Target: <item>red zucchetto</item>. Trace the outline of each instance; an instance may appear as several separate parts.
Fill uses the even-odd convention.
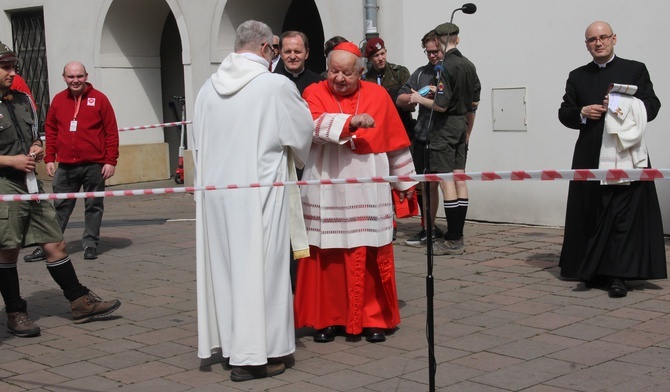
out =
[[[333,50],[341,50],[349,52],[357,56],[357,57],[361,57],[362,55],[360,50],[354,43],[348,42],[342,42],[333,48]]]

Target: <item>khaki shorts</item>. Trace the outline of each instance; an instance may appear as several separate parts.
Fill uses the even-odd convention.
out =
[[[5,249],[14,249],[39,244],[59,242],[64,239],[58,223],[55,209],[49,201],[12,201],[8,202],[0,201],[0,248]],[[24,183],[0,177],[0,194],[28,194],[27,189]],[[39,183],[39,192],[43,193],[41,181]]]

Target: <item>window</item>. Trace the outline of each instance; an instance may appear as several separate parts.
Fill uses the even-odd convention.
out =
[[[48,78],[44,24],[44,17],[42,9],[37,10],[33,9],[27,11],[11,12],[11,19],[13,42],[13,50],[17,53],[19,70],[20,75],[25,79],[33,95],[38,110],[39,130],[43,135],[46,115],[50,104],[50,98],[48,84]]]

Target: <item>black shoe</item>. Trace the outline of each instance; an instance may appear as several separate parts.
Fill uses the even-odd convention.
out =
[[[86,247],[84,250],[84,259],[87,260],[93,260],[98,258],[97,253],[97,249],[93,247]]]
[[[285,371],[285,366],[283,362],[268,362],[268,365],[252,366],[233,366],[230,377],[232,381],[239,382],[262,378],[271,377],[281,374]]]
[[[317,330],[314,336],[314,342],[325,343],[334,341],[335,337],[339,334],[341,329],[336,326],[331,326],[318,330]]]
[[[621,298],[626,296],[628,291],[622,279],[611,279],[607,285],[607,289],[609,297],[614,298]]]
[[[23,260],[26,262],[34,262],[45,261],[46,259],[45,254],[42,248],[41,247],[37,247],[31,254],[23,256]]]
[[[386,340],[385,333],[384,329],[378,328],[365,328],[364,331],[366,338],[367,341],[373,343],[383,342]]]

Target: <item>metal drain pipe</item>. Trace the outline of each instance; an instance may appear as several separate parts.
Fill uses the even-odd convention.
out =
[[[377,28],[377,12],[379,8],[376,0],[365,0],[365,6],[364,4],[365,14],[365,34],[366,40],[379,36]]]

